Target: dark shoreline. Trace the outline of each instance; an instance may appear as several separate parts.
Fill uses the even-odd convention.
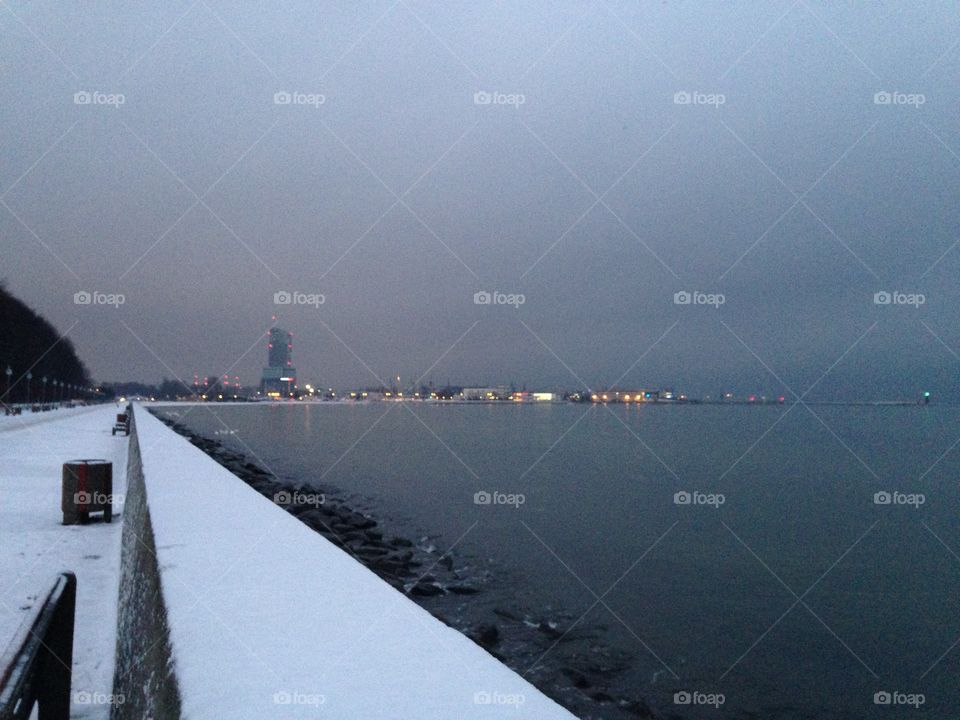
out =
[[[198,434],[156,409],[152,414],[253,488],[341,549],[446,624],[464,634],[582,720],[606,720],[662,717],[647,700],[631,697],[635,691],[617,687],[632,658],[605,646],[598,637],[598,627],[578,622],[576,617],[561,615],[546,617],[534,616],[513,602],[510,607],[495,603],[486,591],[493,580],[489,571],[477,568],[450,553],[438,550],[426,536],[417,541],[386,531],[371,515],[353,509],[338,495],[278,478],[242,454],[228,448],[220,442]],[[549,663],[544,665],[542,656],[550,651]]]

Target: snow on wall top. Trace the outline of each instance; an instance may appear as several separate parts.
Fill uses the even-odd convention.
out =
[[[184,716],[193,719],[336,718],[340,720],[436,720],[504,718],[574,719],[569,713],[461,634],[443,624],[335,546],[245,485],[242,481],[140,407],[135,414],[147,494]]]

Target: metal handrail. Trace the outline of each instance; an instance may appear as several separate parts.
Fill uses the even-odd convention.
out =
[[[0,659],[0,720],[26,720],[30,718],[34,705],[39,705],[38,720],[69,720],[76,588],[76,576],[67,572],[59,575],[43,604],[35,615],[24,620],[13,641]]]

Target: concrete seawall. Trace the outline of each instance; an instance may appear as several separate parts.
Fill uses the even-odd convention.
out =
[[[118,602],[118,623],[114,693],[125,698],[125,703],[113,705],[112,720],[173,719],[181,716],[179,694],[172,660],[166,610],[159,570],[154,536],[147,499],[139,443],[133,419],[128,454],[127,478],[128,484],[124,512],[121,555],[121,571]]]
[[[129,449],[128,487],[124,523],[115,693],[123,693],[127,701],[114,709],[114,719],[187,717],[197,720],[336,717],[340,720],[434,720],[533,717],[543,720],[574,720],[573,716],[463,635],[449,628],[314,531],[279,508],[138,406]]]

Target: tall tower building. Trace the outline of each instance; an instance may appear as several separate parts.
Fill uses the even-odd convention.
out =
[[[263,370],[261,382],[261,394],[272,397],[289,397],[293,395],[296,387],[296,370],[293,366],[292,359],[292,334],[277,327],[270,329],[268,345],[268,365]]]
[[[292,365],[292,335],[286,331],[278,328],[272,328],[269,335],[268,352],[268,366],[273,367],[284,367]]]

